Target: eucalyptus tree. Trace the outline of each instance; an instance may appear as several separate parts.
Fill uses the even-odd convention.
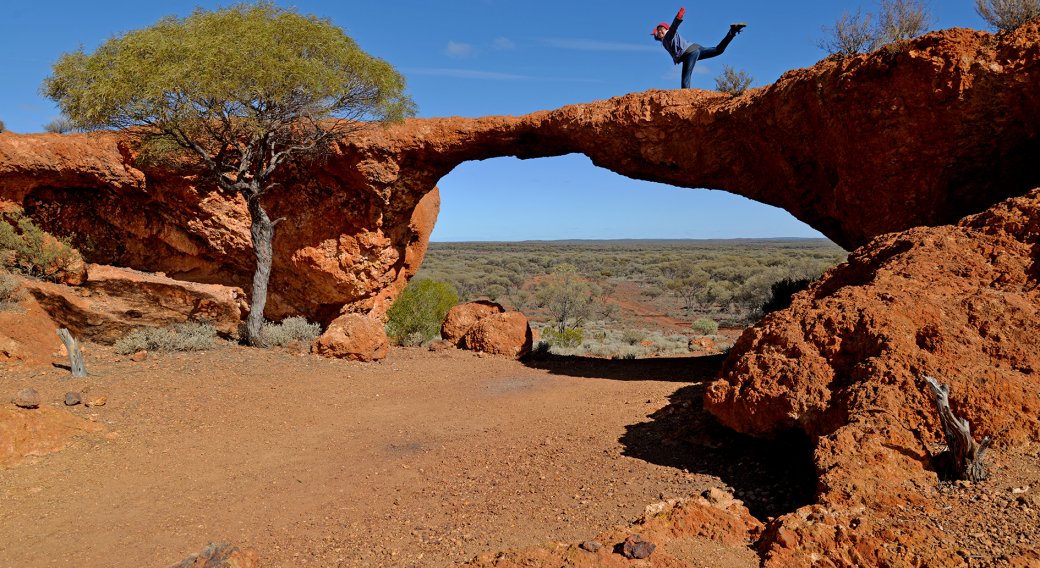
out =
[[[416,113],[416,105],[405,92],[406,79],[384,60],[370,56],[329,19],[306,15],[265,2],[239,4],[213,11],[197,8],[189,17],[168,16],[148,27],[115,35],[88,54],[82,49],[61,55],[41,89],[80,130],[116,129],[127,135],[147,154],[172,152],[206,170],[221,189],[243,195],[251,218],[251,236],[256,262],[247,332],[250,345],[263,346],[263,314],[272,265],[274,229],[285,218],[270,219],[261,198],[279,185],[271,176],[282,166],[294,159],[329,152],[338,139],[359,134],[374,124],[397,122]]]

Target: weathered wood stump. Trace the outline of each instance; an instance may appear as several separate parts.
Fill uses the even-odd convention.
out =
[[[985,453],[992,441],[989,437],[984,437],[980,443],[976,443],[971,436],[970,426],[966,420],[960,419],[953,414],[949,404],[949,385],[940,385],[933,377],[925,376],[925,379],[935,398],[938,409],[940,420],[948,447],[947,451],[949,462],[950,475],[955,479],[976,482],[985,479],[987,474],[984,462]]]
[[[74,339],[66,328],[57,329],[57,334],[65,346],[69,355],[72,378],[83,378],[88,376],[83,359],[80,343],[78,339]]]

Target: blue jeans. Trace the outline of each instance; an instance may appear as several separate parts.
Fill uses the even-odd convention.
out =
[[[697,61],[701,59],[708,59],[722,54],[735,36],[731,31],[716,47],[700,47],[685,53],[681,59],[683,66],[681,88],[686,89],[691,87],[692,75]]]

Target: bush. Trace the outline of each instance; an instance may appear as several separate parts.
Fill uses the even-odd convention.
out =
[[[718,329],[718,323],[709,318],[698,318],[692,325],[692,329],[700,335],[713,335],[717,333]]]
[[[0,122],[0,133],[7,131],[4,123],[1,119]]]
[[[206,323],[191,322],[173,325],[173,328],[141,328],[135,329],[122,339],[115,343],[114,349],[117,354],[127,355],[142,350],[160,352],[191,351],[198,351],[211,349],[217,344],[216,329],[213,325]]]
[[[975,0],[975,11],[993,28],[1000,31],[1011,31],[1020,27],[1030,20],[1040,16],[1040,0]]]
[[[833,55],[848,56],[876,50],[882,45],[890,42],[907,40],[926,32],[934,20],[928,0],[879,0],[877,13],[863,14],[860,8],[854,15],[844,9],[832,28],[825,26],[820,27],[826,37],[813,43]]]
[[[772,284],[770,299],[762,305],[761,310],[763,315],[789,308],[793,295],[808,288],[811,283],[815,281],[814,279],[794,279],[786,278]]]
[[[387,335],[401,345],[420,345],[439,336],[440,328],[449,310],[459,302],[458,294],[450,284],[428,280],[414,281],[414,279],[396,300],[387,312],[388,320],[386,326]]]
[[[639,344],[646,339],[646,333],[636,330],[626,330],[622,336],[622,341],[629,345],[634,345]]]
[[[561,332],[555,328],[551,327],[546,327],[541,332],[541,340],[552,346],[567,348],[575,348],[581,345],[584,339],[584,334],[582,328],[568,328]]]
[[[737,71],[724,63],[722,71],[715,79],[717,91],[730,94],[737,96],[741,95],[751,84],[754,78],[745,70]]]
[[[67,117],[61,116],[43,125],[44,131],[50,133],[56,133],[63,134],[79,130],[74,123],[69,119]]]
[[[54,280],[74,263],[81,260],[78,253],[70,246],[68,241],[55,238],[38,227],[18,209],[10,213],[0,214],[0,250],[2,254],[0,261],[9,268],[33,277]]]
[[[316,323],[309,323],[304,317],[294,316],[284,319],[279,323],[265,322],[262,333],[264,341],[270,346],[285,346],[297,341],[304,345],[309,346],[321,333],[321,326]]]
[[[19,302],[24,295],[24,291],[12,275],[6,271],[0,271],[0,305]]]

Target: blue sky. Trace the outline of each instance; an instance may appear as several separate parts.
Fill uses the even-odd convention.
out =
[[[779,2],[772,0],[736,0],[700,4],[658,0],[585,2],[477,0],[438,2],[400,0],[396,2],[301,0],[292,3],[299,11],[332,18],[370,54],[387,59],[409,78],[409,91],[420,107],[419,117],[517,115],[657,88],[678,88],[678,68],[650,34],[657,22],[671,21],[680,6],[688,8],[680,33],[688,40],[710,46],[723,38],[731,22],[744,21],[749,25],[721,57],[698,62],[693,87],[711,89],[723,63],[747,71],[765,86],[790,69],[810,66],[827,54],[809,42],[821,36],[820,26],[832,24],[844,7],[854,11],[860,3],[822,0]],[[780,210],[719,191],[681,188],[629,179],[598,168],[581,155],[522,161],[508,157],[462,164],[440,181],[442,206],[433,241],[600,238],[725,238],[812,237],[821,235]],[[36,93],[58,55],[82,44],[89,50],[115,33],[150,25],[166,14],[188,15],[197,4],[210,10],[229,3],[200,0],[35,2],[4,1],[0,42],[0,118],[12,132],[36,132],[57,114],[53,104]],[[931,0],[937,21],[932,28],[966,27],[986,29],[969,0]]]

